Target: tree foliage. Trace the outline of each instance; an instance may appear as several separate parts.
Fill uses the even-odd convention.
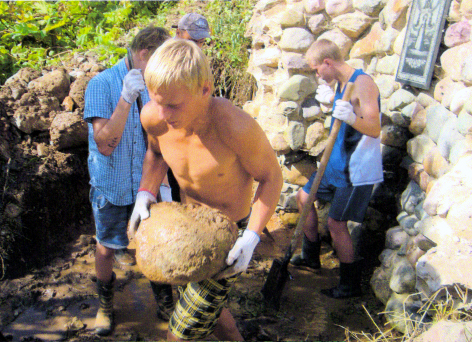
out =
[[[255,0],[171,1],[71,1],[60,0],[56,1],[0,1],[0,84],[21,68],[28,67],[40,69],[48,65],[54,65],[76,52],[85,52],[90,51],[98,55],[105,66],[111,66],[126,54],[126,45],[132,36],[141,28],[151,24],[167,28],[174,24],[185,13],[193,11],[203,14],[208,19],[212,32],[212,39],[204,50],[209,57],[214,71],[216,83],[216,94],[240,103],[244,102],[251,97],[254,81],[246,71],[251,41],[245,37],[246,24],[250,20]]]
[[[107,65],[112,65],[125,54],[126,50],[117,43],[133,27],[150,22],[158,24],[164,22],[166,13],[175,5],[175,1],[64,1],[20,1],[0,2],[0,83],[4,82],[6,78],[21,68],[26,67],[40,68],[46,65],[55,63],[66,54],[73,51],[82,51],[93,50],[99,54]]]

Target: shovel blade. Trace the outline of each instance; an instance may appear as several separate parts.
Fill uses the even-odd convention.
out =
[[[271,267],[265,283],[261,291],[265,302],[268,306],[276,310],[279,310],[281,297],[286,283],[289,279],[288,262],[290,260],[285,260],[281,261],[275,258]]]

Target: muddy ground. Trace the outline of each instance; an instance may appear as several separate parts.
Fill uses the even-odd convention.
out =
[[[368,333],[378,331],[365,309],[369,311],[376,324],[382,326],[381,317],[377,314],[383,310],[382,304],[375,298],[368,284],[372,270],[369,266],[364,272],[363,297],[341,300],[326,298],[319,290],[333,286],[338,282],[338,262],[329,245],[325,244],[322,249],[322,270],[315,272],[289,267],[293,279],[286,285],[279,312],[264,306],[260,292],[274,258],[282,258],[291,238],[294,230],[283,226],[275,215],[268,226],[275,242],[263,234],[247,273],[243,274],[230,294],[229,307],[235,318],[244,337],[248,340],[283,341],[347,341],[346,330]],[[0,330],[7,341],[84,341],[99,340],[93,336],[94,317],[97,307],[94,278],[94,257],[95,243],[92,226],[82,226],[83,234],[64,250],[63,256],[55,259],[48,265],[21,278],[0,281]],[[155,314],[156,306],[147,280],[136,266],[121,268],[115,265],[117,279],[115,296],[116,326],[114,334],[105,340],[122,341],[153,341],[165,339],[167,323],[157,319]],[[132,243],[129,250],[135,251]]]

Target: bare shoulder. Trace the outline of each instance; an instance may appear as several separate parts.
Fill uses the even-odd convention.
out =
[[[158,115],[156,115],[157,108],[153,104],[150,100],[143,108],[141,112],[141,122],[144,129],[148,134],[157,136],[161,135],[166,132],[167,128],[166,123],[162,120],[160,120]]]
[[[378,89],[377,85],[371,75],[364,74],[362,75],[357,76],[356,81],[353,83],[360,89],[375,89],[378,93]]]
[[[236,106],[230,101],[224,98],[213,97],[211,106],[212,116],[219,133],[222,137],[235,138],[250,131],[259,127],[256,121],[250,115],[240,108]]]
[[[376,84],[371,76],[366,74],[362,74],[357,77],[355,81],[355,86],[354,91],[357,96],[355,97],[362,97],[363,95],[367,95],[372,96],[376,99],[379,94],[379,92],[378,88]]]

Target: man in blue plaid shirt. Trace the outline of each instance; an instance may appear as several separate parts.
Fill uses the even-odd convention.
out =
[[[152,53],[170,36],[164,28],[148,27],[139,32],[131,43],[129,59],[122,59],[117,64],[94,77],[89,83],[85,95],[84,119],[88,122],[89,138],[89,153],[88,162],[91,188],[90,195],[96,228],[97,247],[95,256],[99,305],[96,321],[95,333],[99,335],[109,335],[113,329],[113,284],[115,276],[112,269],[115,251],[123,251],[128,245],[127,226],[137,194],[141,178],[143,161],[146,150],[146,144],[140,120],[140,110],[137,99],[144,105],[150,100],[143,77],[143,72]]]

